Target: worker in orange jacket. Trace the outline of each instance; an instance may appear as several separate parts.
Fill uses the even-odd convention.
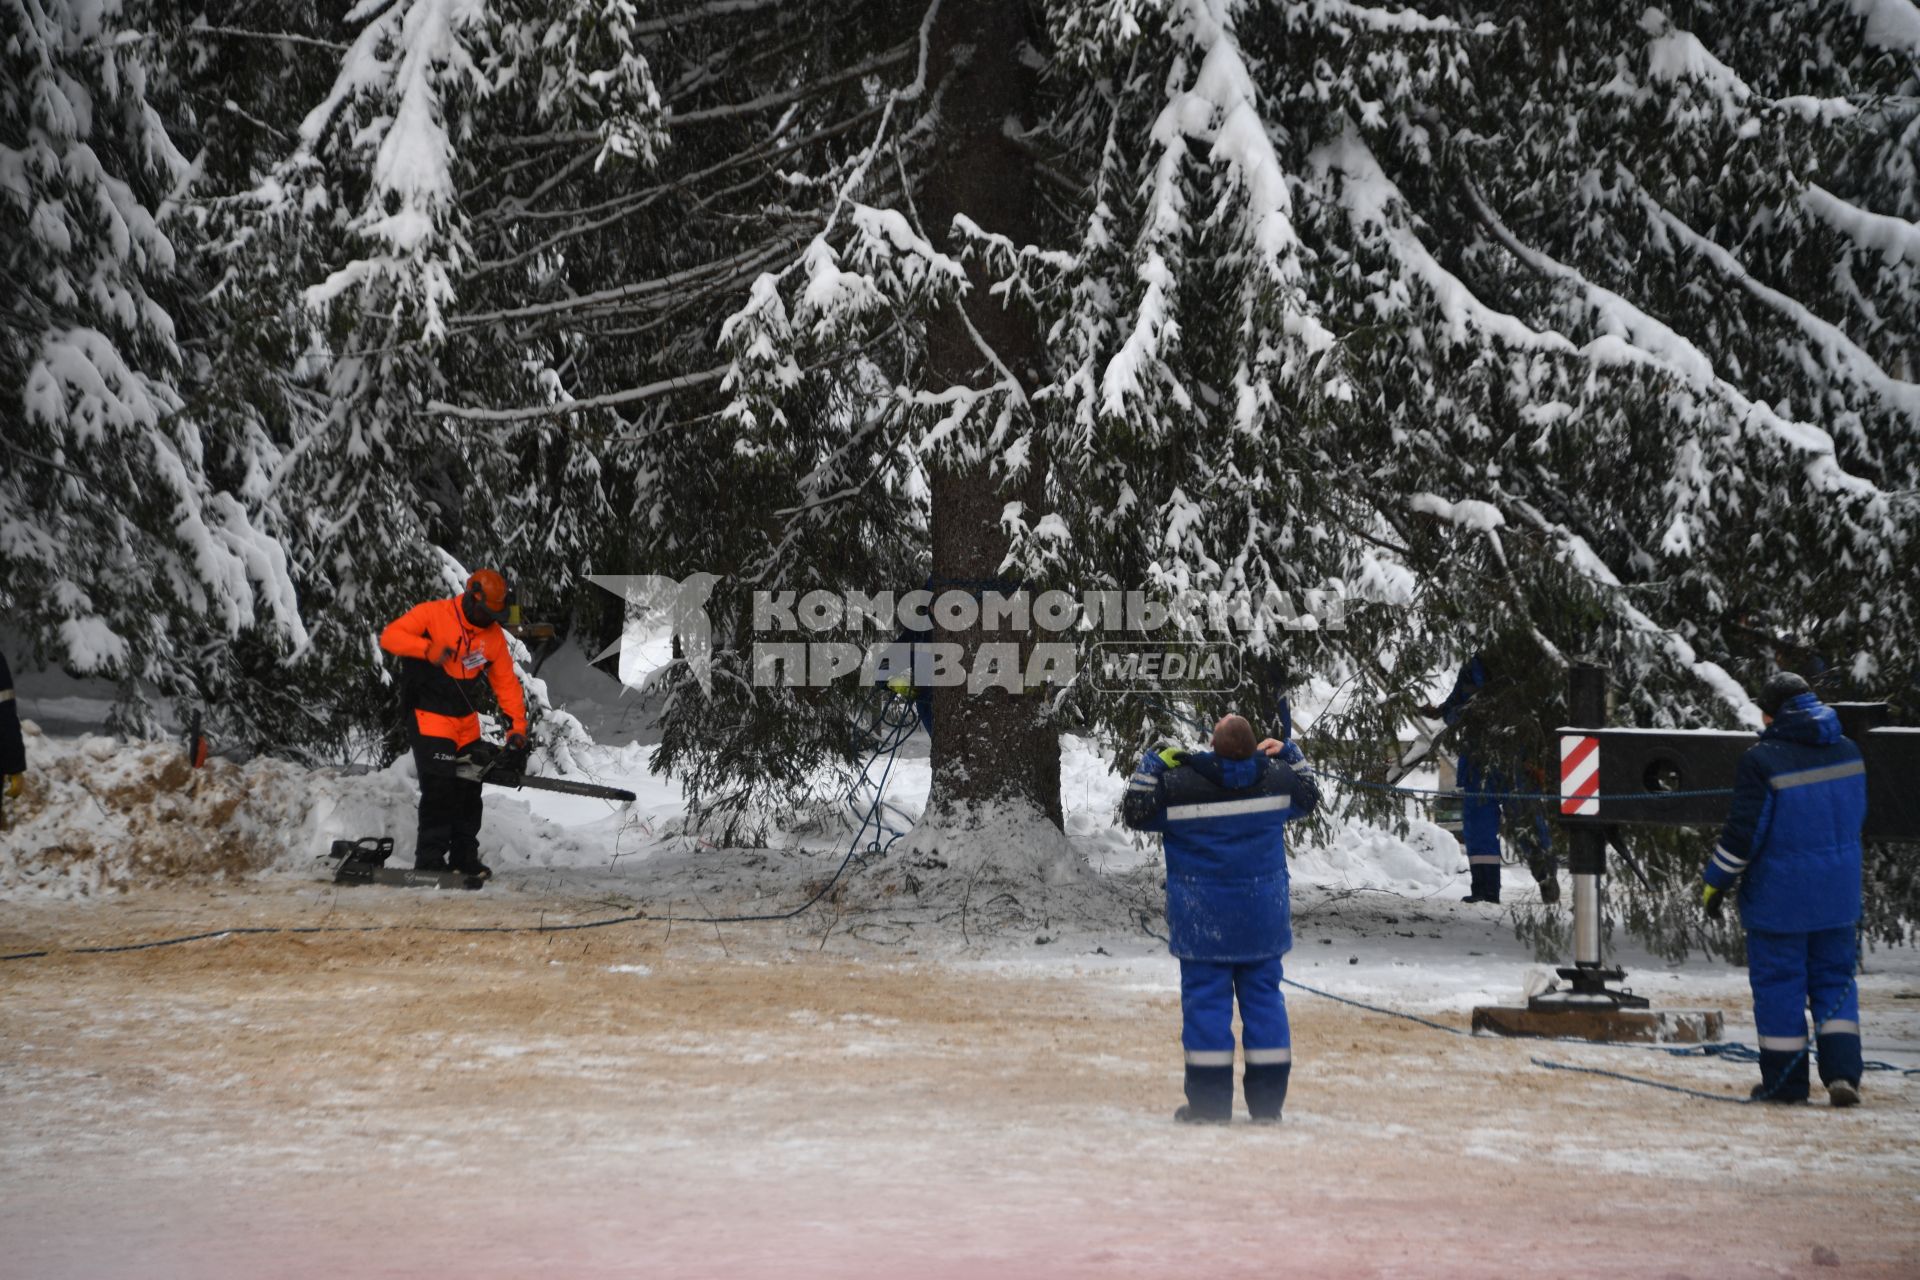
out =
[[[386,627],[380,637],[381,648],[402,658],[402,687],[413,716],[412,742],[421,788],[415,869],[431,871],[455,870],[482,877],[491,873],[478,857],[478,835],[482,820],[481,783],[457,776],[458,756],[482,736],[476,702],[483,673],[512,726],[504,744],[508,751],[524,753],[528,745],[525,700],[500,623],[508,616],[512,592],[502,574],[483,568],[470,576],[461,595],[419,604]]]

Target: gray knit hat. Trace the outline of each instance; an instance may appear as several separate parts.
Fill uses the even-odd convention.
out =
[[[1758,700],[1758,704],[1763,713],[1769,716],[1777,716],[1784,705],[1794,697],[1812,692],[1812,688],[1804,678],[1792,671],[1780,671],[1771,676],[1764,685]]]

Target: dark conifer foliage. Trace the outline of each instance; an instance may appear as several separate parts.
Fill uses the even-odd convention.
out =
[[[9,0],[0,89],[0,370],[9,391],[0,497],[0,597],[51,656],[153,696],[208,703],[276,748],[327,754],[384,723],[372,634],[387,616],[464,565],[500,564],[533,606],[596,643],[618,632],[617,608],[583,573],[717,574],[718,667],[710,696],[675,670],[661,758],[721,813],[750,818],[860,751],[865,690],[755,688],[748,644],[754,588],[896,590],[947,584],[1241,593],[1271,607],[1245,639],[1260,689],[1235,696],[1247,711],[1315,676],[1343,686],[1316,749],[1350,769],[1376,759],[1440,671],[1484,649],[1512,675],[1489,701],[1507,755],[1543,759],[1568,661],[1609,662],[1624,723],[1753,724],[1744,693],[1777,660],[1826,669],[1829,691],[1916,702],[1915,514],[1920,490],[1920,12],[1907,0],[1614,4],[956,0],[365,0],[348,7],[289,1]],[[940,698],[935,803],[945,822],[1013,802],[1058,821],[1057,734],[1094,733],[1119,760],[1225,700],[1168,708],[1078,683],[1010,698]]]

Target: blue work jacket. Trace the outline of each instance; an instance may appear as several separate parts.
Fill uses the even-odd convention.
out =
[[[1862,831],[1867,805],[1865,769],[1858,746],[1842,735],[1836,714],[1809,692],[1789,700],[1738,766],[1730,817],[1702,874],[1708,883],[1724,891],[1740,880],[1739,903],[1743,921],[1749,929],[1787,933],[1809,932],[1852,925],[1860,919],[1862,898]]]
[[[1163,833],[1167,876],[1167,909],[1170,949],[1178,958],[1223,963],[1251,962],[1283,955],[1291,948],[1289,884],[1284,835],[1285,822],[1313,811],[1320,795],[1311,769],[1260,756],[1233,761],[1211,753],[1198,753],[1170,768],[1156,754],[1147,755],[1130,781],[1123,803],[1123,821],[1133,829]]]

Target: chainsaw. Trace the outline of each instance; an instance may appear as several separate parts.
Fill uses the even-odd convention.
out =
[[[525,749],[511,750],[490,742],[479,741],[467,746],[455,760],[455,777],[495,786],[532,789],[630,803],[637,799],[634,792],[595,784],[543,777],[527,772],[527,753]]]

